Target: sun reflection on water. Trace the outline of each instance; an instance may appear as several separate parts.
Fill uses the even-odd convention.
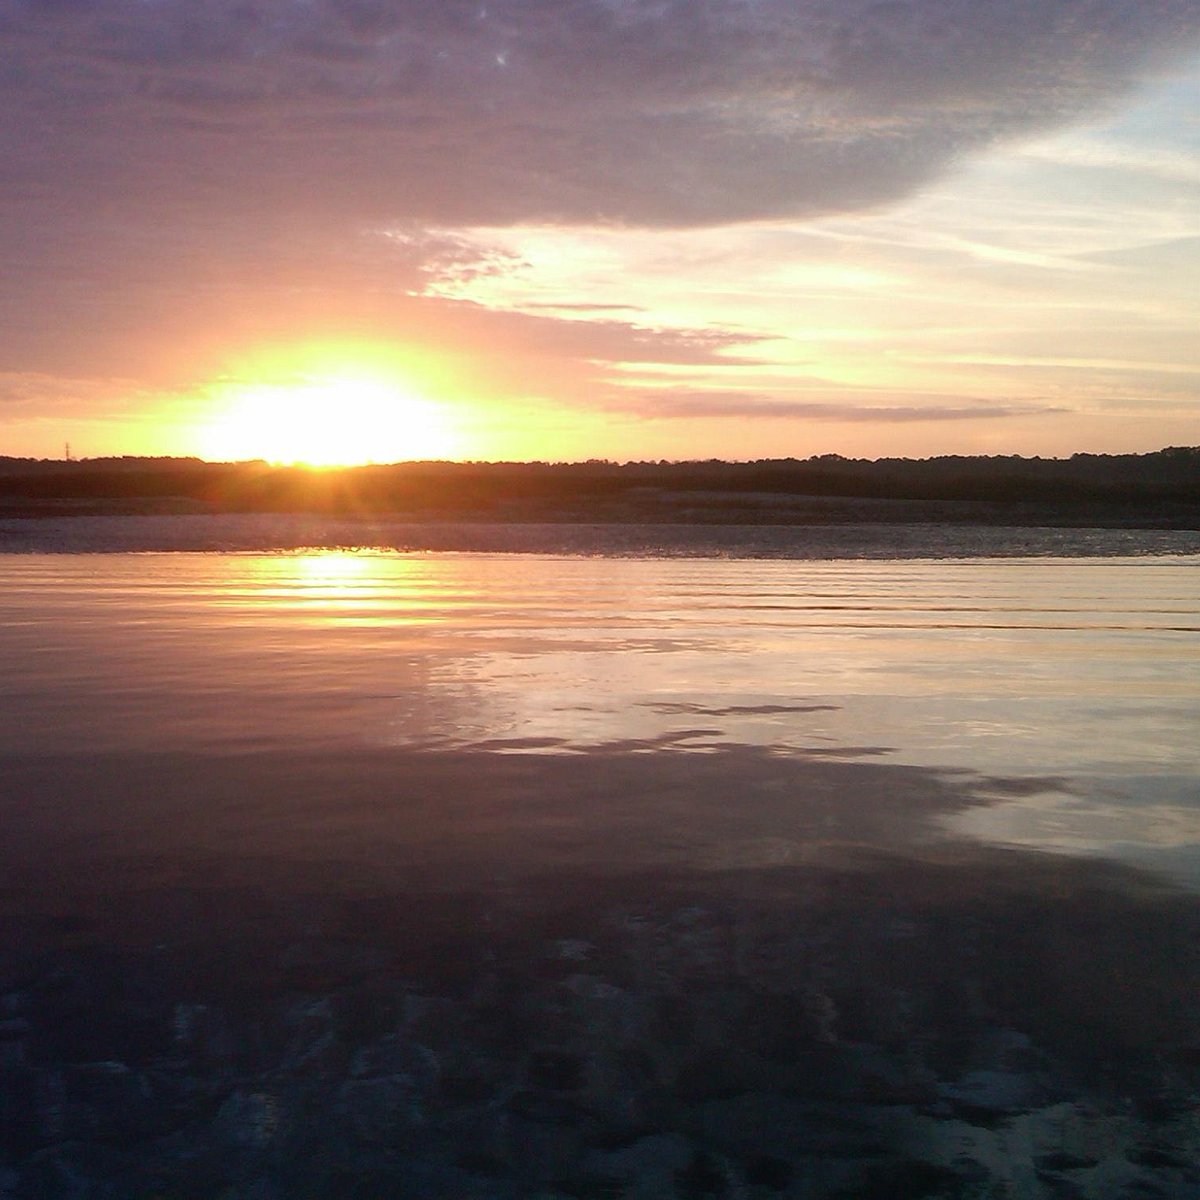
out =
[[[407,570],[409,563],[405,556],[370,550],[322,550],[259,557],[249,560],[252,600],[281,609],[321,612],[330,617],[340,614],[360,616],[374,609],[391,623],[403,623],[410,617],[409,608],[423,604],[423,590],[415,571]]]
[[[726,562],[435,554],[348,548],[265,555],[62,557],[11,561],[0,605],[0,645],[10,668],[0,683],[7,716],[0,747],[22,752],[181,750],[216,755],[247,750],[404,750],[533,754],[711,752],[750,745],[786,755],[849,757],[1039,780],[1037,789],[998,796],[985,834],[1007,842],[1125,844],[1137,835],[1146,846],[1194,837],[1200,692],[1194,670],[1194,564],[1178,562],[856,563]],[[1160,795],[1153,782],[1169,776],[1190,787]],[[1072,784],[1067,792],[1044,786],[1050,777]]]

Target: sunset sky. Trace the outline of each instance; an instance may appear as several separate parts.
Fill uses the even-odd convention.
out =
[[[52,457],[132,453],[330,462],[421,458],[659,459],[1139,451],[1200,442],[1200,2],[1196,0],[168,0],[0,0],[0,454]]]

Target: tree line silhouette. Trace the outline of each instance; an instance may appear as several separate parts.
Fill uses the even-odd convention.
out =
[[[1077,454],[1065,459],[1011,456],[856,459],[831,454],[805,459],[609,462],[411,462],[330,469],[270,465],[264,462],[212,463],[192,458],[97,458],[68,461],[0,457],[0,504],[11,515],[80,511],[158,511],[395,513],[480,519],[783,520],[830,518],[863,519],[865,508],[880,519],[987,519],[1051,506],[1064,521],[1101,516],[1194,528],[1200,520],[1200,447],[1170,447],[1153,453],[1120,455]]]

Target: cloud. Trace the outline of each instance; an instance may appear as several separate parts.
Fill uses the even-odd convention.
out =
[[[836,402],[784,400],[752,392],[670,389],[661,389],[653,392],[640,393],[630,399],[629,407],[645,418],[742,418],[867,423],[908,423],[1020,418],[1066,412],[1070,410],[1046,405],[1007,405],[965,398],[963,402],[951,405],[935,400],[929,404],[891,405],[867,405],[841,401]]]
[[[1149,148],[1080,140],[1068,145],[1059,141],[1030,146],[1023,149],[1022,156],[1035,161],[1048,162],[1060,167],[1079,167],[1106,172],[1121,172],[1191,187],[1200,183],[1200,162],[1195,155],[1172,149]]]
[[[10,63],[2,90],[11,133],[5,159],[19,180],[63,194],[88,186],[137,206],[186,208],[188,199],[245,214],[278,206],[329,217],[481,224],[540,220],[685,225],[851,210],[891,200],[913,189],[962,152],[999,138],[1072,118],[1122,90],[1200,36],[1200,11],[1192,0],[989,0],[577,0],[205,0],[75,0],[25,0],[7,19]]]
[[[15,421],[105,416],[110,419],[119,418],[138,397],[136,386],[132,381],[123,379],[66,378],[29,372],[0,372],[0,426]]]

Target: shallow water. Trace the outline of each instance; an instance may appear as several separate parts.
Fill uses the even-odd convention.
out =
[[[945,818],[938,828],[1001,842],[1122,857],[1200,880],[1200,605],[1200,562],[1190,558],[811,561],[312,552],[285,554],[22,555],[3,558],[0,628],[2,726],[0,752],[51,755],[81,752],[302,754],[385,749],[543,754],[708,753],[743,745],[802,758],[855,759],[969,772],[992,801]]]
[[[936,538],[916,558],[872,557],[705,556],[677,530],[681,543],[581,555],[386,552],[21,554],[0,559],[0,1188],[18,1195],[325,1197],[748,1196],[825,1200],[852,1195],[1160,1196],[1191,1200],[1200,1185],[1200,833],[1197,557],[936,557]]]
[[[311,514],[246,513],[193,515],[84,515],[36,519],[0,518],[0,551],[7,553],[224,552],[267,553],[316,547],[459,553],[543,554],[602,557],[857,560],[1042,557],[1140,557],[1152,555],[1200,555],[1200,530],[1174,529],[1009,526],[980,523],[885,523],[857,520],[807,524],[745,524],[633,523],[407,521],[390,517],[330,517]]]

